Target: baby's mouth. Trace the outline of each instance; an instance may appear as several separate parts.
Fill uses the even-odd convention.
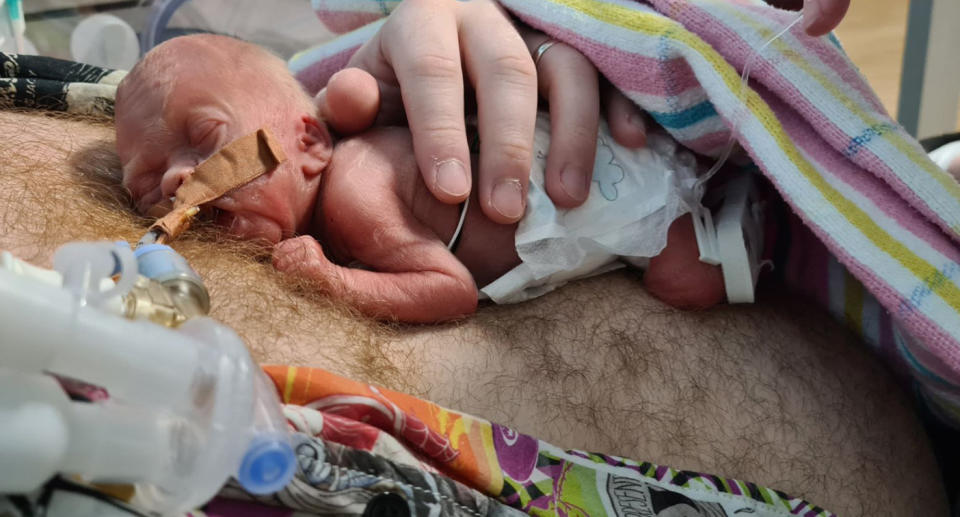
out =
[[[198,219],[209,222],[216,223],[224,212],[221,209],[209,204],[200,207],[200,211],[197,217]]]

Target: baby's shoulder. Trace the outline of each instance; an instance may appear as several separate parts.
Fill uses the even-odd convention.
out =
[[[325,173],[324,188],[337,191],[338,195],[350,198],[359,197],[356,201],[360,202],[372,195],[394,193],[406,198],[405,194],[414,183],[422,181],[413,151],[412,140],[408,129],[396,127],[377,128],[339,142],[335,145],[330,165]]]
[[[332,167],[347,165],[354,167],[381,167],[389,165],[396,169],[407,168],[416,168],[411,135],[407,128],[399,127],[379,127],[342,140],[334,146]]]
[[[322,181],[322,196],[327,207],[335,205],[338,210],[352,211],[359,207],[369,206],[374,203],[392,205],[398,202],[409,201],[407,193],[414,182],[422,182],[413,152],[409,129],[396,127],[377,128],[339,142],[335,145],[331,161]]]

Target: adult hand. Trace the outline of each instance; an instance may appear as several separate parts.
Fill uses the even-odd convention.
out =
[[[348,63],[369,73],[349,68],[335,75],[318,97],[321,112],[334,129],[343,134],[357,133],[374,123],[391,124],[401,123],[405,112],[413,135],[415,152],[427,186],[439,200],[456,204],[466,197],[471,185],[467,144],[463,118],[464,73],[477,93],[480,139],[480,197],[483,213],[497,222],[510,223],[522,216],[530,166],[537,91],[550,101],[554,143],[548,157],[546,180],[548,194],[559,207],[574,207],[585,201],[592,172],[599,112],[597,72],[587,59],[574,49],[559,43],[541,52],[537,71],[530,56],[548,39],[540,33],[524,29],[523,39],[497,4],[488,0],[460,3],[447,0],[409,0],[400,5],[375,38],[360,49]],[[626,146],[642,146],[646,139],[643,118],[635,106],[613,88],[605,88],[604,97],[614,137]]]
[[[803,23],[805,31],[810,35],[815,36],[820,36],[829,32],[837,27],[849,8],[850,0],[804,0],[803,13]]]
[[[376,124],[397,124],[406,119],[412,134],[417,161],[428,189],[442,202],[459,203],[467,197],[471,189],[470,158],[464,118],[464,83],[465,77],[476,92],[480,143],[479,174],[479,197],[483,211],[490,219],[502,223],[513,223],[523,216],[530,167],[537,101],[536,72],[531,58],[517,30],[497,3],[491,0],[460,2],[449,0],[406,0],[398,6],[378,33],[355,53],[347,66],[359,68],[374,76],[379,94],[379,109],[375,118]],[[318,100],[323,114],[335,115],[342,108],[332,101],[338,85],[333,80]],[[337,124],[353,116],[329,116],[330,124],[339,132],[348,134],[364,127],[356,121],[347,129]],[[370,96],[359,90],[346,92],[347,97]]]
[[[549,103],[551,136],[545,174],[546,189],[549,196],[557,206],[568,208],[578,206],[584,202],[588,194],[593,172],[597,143],[597,134],[602,102],[612,136],[621,144],[627,147],[642,147],[646,141],[646,132],[643,114],[638,107],[618,90],[604,81],[601,87],[596,67],[577,50],[542,33],[528,29],[520,30],[529,51],[534,58],[537,71],[539,92]]]

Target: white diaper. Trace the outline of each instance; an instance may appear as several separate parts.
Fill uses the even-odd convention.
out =
[[[666,245],[668,228],[675,219],[690,211],[694,203],[692,187],[696,177],[696,160],[690,152],[681,148],[666,134],[650,132],[646,148],[627,149],[614,142],[605,121],[601,121],[592,183],[587,201],[578,208],[567,210],[555,207],[545,191],[544,174],[549,144],[549,122],[546,115],[540,114],[537,121],[534,146],[535,156],[531,174],[526,213],[519,225],[515,239],[516,248],[523,263],[481,289],[481,294],[498,303],[516,303],[545,294],[573,279],[591,276],[622,267],[621,259],[642,267],[650,257],[656,256]]]

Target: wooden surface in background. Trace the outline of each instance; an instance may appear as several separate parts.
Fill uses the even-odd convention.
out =
[[[851,0],[850,10],[837,30],[836,34],[845,50],[877,93],[881,101],[891,115],[895,117],[897,108],[909,2],[905,0]]]
[[[836,34],[845,50],[867,79],[890,114],[896,117],[907,22],[909,0],[851,0],[850,10],[837,30]],[[954,65],[960,67],[960,55]]]

